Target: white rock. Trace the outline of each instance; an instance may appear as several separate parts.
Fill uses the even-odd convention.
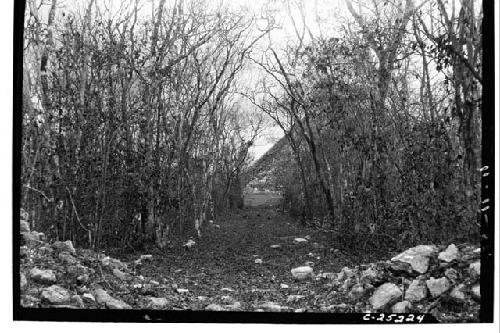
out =
[[[62,253],[59,253],[58,257],[63,263],[68,265],[72,265],[77,263],[77,259],[70,254],[65,252],[60,252]]]
[[[351,289],[349,293],[349,298],[350,296],[351,300],[356,301],[363,297],[365,295],[366,291],[362,284],[355,284]]]
[[[185,247],[190,248],[192,247],[197,243],[191,239],[189,239],[186,244],[182,245]]]
[[[64,242],[60,241],[57,241],[52,244],[52,248],[59,252],[63,252],[65,251],[71,254],[75,255],[76,253],[75,249],[74,249],[72,241],[69,240]]]
[[[437,248],[433,245],[420,245],[409,249],[399,254],[391,259],[391,261],[396,262],[401,262],[406,263],[411,265],[412,269],[422,274],[427,271],[429,262],[429,258],[433,253],[437,252]]]
[[[95,303],[95,298],[92,294],[88,293],[84,293],[82,296],[82,298],[83,300],[88,302],[91,303]]]
[[[189,290],[187,289],[180,288],[176,289],[176,292],[180,294],[184,294],[189,292]]]
[[[126,274],[119,270],[120,269],[115,268],[114,270],[113,268],[113,275],[119,279],[122,280],[126,280],[127,278]]]
[[[262,264],[263,262],[263,260],[259,258],[257,260],[256,258],[254,262],[256,263],[254,264]]]
[[[279,312],[283,309],[280,305],[273,302],[267,302],[260,305],[259,308],[270,312]]]
[[[49,287],[42,290],[41,296],[41,300],[48,303],[53,305],[57,305],[68,304],[70,301],[71,296],[70,292],[66,289],[57,285],[53,285]]]
[[[465,289],[465,285],[464,284],[460,284],[462,285],[457,286],[451,291],[449,295],[453,300],[457,302],[461,302],[465,301],[466,295],[465,297],[465,293],[462,291]]]
[[[51,284],[56,282],[56,277],[53,271],[51,270],[41,270],[37,268],[34,268],[30,270],[30,275],[29,273],[30,279],[31,279],[36,282],[44,284]]]
[[[286,284],[282,284],[284,283],[280,284],[280,288],[283,289],[287,289],[290,287]]]
[[[148,282],[152,285],[157,286],[161,284],[157,281],[155,280],[151,280]]]
[[[354,276],[354,273],[351,268],[345,267],[338,273],[337,278],[340,281],[342,281],[348,278],[350,278]]]
[[[152,308],[155,309],[161,309],[165,307],[169,304],[169,302],[166,298],[160,297],[148,297],[147,299],[148,301],[147,306]]]
[[[103,305],[110,309],[128,309],[132,308],[126,303],[110,296],[107,292],[100,288],[98,288],[94,290],[94,295],[97,303]]]
[[[307,296],[301,295],[289,295],[287,298],[287,302],[295,302],[306,297]]]
[[[20,232],[23,233],[29,233],[30,231],[30,227],[28,222],[24,220],[20,220]]]
[[[291,270],[291,273],[293,277],[299,280],[304,280],[309,278],[313,276],[313,268],[309,266],[299,266],[301,267],[297,267]]]
[[[480,261],[476,261],[476,262],[470,264],[469,269],[469,270],[471,274],[474,278],[478,278],[480,275],[481,268],[481,264]]]
[[[409,312],[412,308],[412,303],[406,300],[407,301],[402,301],[395,304],[391,309],[392,313],[405,313]]]
[[[438,256],[438,259],[442,260],[440,261],[450,262],[457,259],[459,254],[458,248],[453,244],[450,244],[445,251],[440,252]]]
[[[450,285],[449,281],[446,277],[442,277],[438,279],[431,277],[430,279],[426,281],[427,289],[428,287],[430,294],[431,292],[432,297],[436,297],[442,294],[447,291],[450,287]]]
[[[221,291],[226,292],[233,292],[235,291],[231,288],[223,287],[225,288],[221,288]]]
[[[273,245],[271,245],[270,248],[275,249],[281,248],[281,245],[277,244]]]
[[[205,310],[210,311],[223,311],[224,309],[223,307],[217,304],[211,304],[206,307],[205,306]]]
[[[225,311],[226,310],[233,311],[237,311],[241,309],[242,305],[240,302],[237,301],[232,304],[224,306]]]
[[[413,301],[417,301],[417,302],[427,297],[427,288],[425,283],[421,280],[415,279],[417,280],[413,280],[405,294],[405,300]]]
[[[153,255],[149,254],[143,254],[145,255],[141,255],[139,259],[139,260],[144,261],[152,261],[153,259]]]
[[[25,289],[27,285],[27,281],[26,277],[22,272],[20,275],[20,289],[23,290]]]
[[[306,238],[295,238],[294,241],[296,243],[304,243],[308,241]]]
[[[390,303],[401,297],[402,293],[399,287],[392,283],[385,283],[377,288],[370,299],[370,302],[374,309],[382,309]]]
[[[481,297],[480,288],[480,284],[476,284],[472,286],[471,290],[472,296],[475,300],[480,301]]]
[[[209,297],[203,296],[199,296],[196,298],[200,301],[206,301],[208,298]]]

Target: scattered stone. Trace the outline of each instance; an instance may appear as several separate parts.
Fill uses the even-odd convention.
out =
[[[154,280],[150,280],[149,282],[150,284],[155,286],[159,286],[160,284],[158,281]]]
[[[308,240],[305,238],[295,238],[294,241],[296,243],[306,243]]]
[[[118,269],[116,267],[114,270],[113,268],[113,272],[112,270],[114,276],[121,280],[125,280],[127,279],[127,275]]]
[[[344,267],[340,272],[339,274],[338,272],[337,279],[340,281],[342,281],[348,278],[350,278],[354,276],[354,274],[353,270],[347,267]]]
[[[341,288],[346,291],[350,289],[350,288],[356,284],[356,281],[354,277],[348,277],[343,283],[343,284]]]
[[[217,304],[211,304],[206,307],[205,308],[206,311],[224,311],[224,308],[221,306]]]
[[[189,292],[189,291],[188,289],[178,288],[177,287],[176,292],[180,294],[185,294]]]
[[[104,257],[100,260],[102,266],[105,267],[109,267],[112,269],[127,270],[127,266],[126,264],[121,262],[120,260],[108,257],[108,256]]]
[[[430,279],[426,281],[427,288],[428,288],[430,292],[432,297],[435,297],[439,296],[445,292],[450,288],[450,284],[448,279],[446,277],[442,277],[438,279],[431,277]]]
[[[362,284],[355,284],[351,289],[349,293],[349,296],[351,300],[356,301],[362,298],[366,293],[366,291]]]
[[[445,251],[439,253],[438,257],[441,261],[450,262],[457,259],[459,254],[458,248],[453,244],[450,244]]]
[[[199,296],[196,298],[200,301],[206,301],[208,298],[209,297],[203,296]]]
[[[46,284],[50,285],[56,282],[56,277],[53,271],[51,270],[41,270],[37,268],[34,268],[30,270],[30,274],[29,275],[32,280],[39,283]]]
[[[433,253],[437,252],[437,248],[433,245],[420,245],[409,249],[392,258],[391,261],[392,264],[391,267],[393,270],[400,271],[405,270],[409,272],[413,270],[423,275],[428,270],[429,262],[429,258]],[[408,266],[403,264],[408,264],[411,266],[411,270],[408,270]]]
[[[225,309],[228,310],[233,311],[237,311],[241,310],[242,306],[242,304],[241,303],[236,301],[232,304],[224,306]]]
[[[232,297],[227,295],[223,295],[222,297],[221,295],[221,302],[226,305],[231,304],[235,302],[235,299]]]
[[[75,305],[78,308],[85,308],[84,302],[83,302],[82,298],[78,295],[73,295],[70,300],[71,304]]]
[[[457,281],[460,277],[459,272],[456,270],[452,268],[448,268],[444,273],[445,277],[449,279],[451,281]]]
[[[74,249],[72,241],[69,240],[64,242],[60,241],[57,241],[52,244],[52,248],[58,252],[67,252],[73,255],[77,254],[76,253],[75,249]]]
[[[287,289],[290,287],[286,284],[282,284],[284,283],[280,284],[280,288],[283,289]]]
[[[381,281],[379,281],[379,273],[375,268],[371,267],[369,267],[369,268],[363,271],[360,278],[360,283],[365,284],[369,283],[370,284],[376,284]]]
[[[70,254],[66,252],[62,252],[58,255],[59,258],[64,264],[69,265],[73,265],[77,263],[77,259]]]
[[[408,313],[412,309],[412,305],[411,302],[407,301],[402,301],[395,304],[391,309],[392,313]]]
[[[84,293],[82,296],[82,300],[89,303],[94,303],[96,302],[95,298],[92,294],[88,293]]]
[[[477,300],[475,301],[479,301],[481,300],[480,285],[481,284],[476,284],[472,286],[471,291],[473,299]]]
[[[152,261],[153,259],[153,255],[149,254],[143,254],[145,255],[141,255],[139,259],[139,260],[144,261]]]
[[[44,235],[45,234],[34,231],[30,231],[32,232],[26,232],[22,233],[23,238],[26,243],[30,244],[34,244],[41,243],[44,238]]]
[[[281,245],[277,244],[273,245],[271,245],[270,248],[275,249],[281,248]]]
[[[298,280],[304,280],[309,278],[313,276],[313,268],[309,266],[301,266],[291,270],[291,272],[292,276]]]
[[[263,260],[259,258],[257,260],[256,258],[254,262],[256,263],[254,264],[262,264],[263,262]]]
[[[42,302],[47,303],[51,305],[56,305],[69,304],[71,295],[70,292],[66,289],[57,285],[53,285],[42,290],[41,297]]]
[[[183,246],[189,249],[190,248],[192,247],[197,243],[191,239],[189,239]]]
[[[374,309],[381,309],[388,305],[394,301],[401,297],[402,293],[399,287],[392,283],[385,283],[377,288],[370,299],[370,302]]]
[[[463,284],[461,284],[452,289],[452,290],[449,295],[452,300],[458,303],[462,303],[465,301],[466,297],[465,293],[462,291],[465,289],[465,285]]]
[[[169,303],[168,299],[161,297],[160,298],[156,297],[148,297],[147,300],[148,300],[147,307],[150,307],[154,309],[161,309],[166,307]]]
[[[94,295],[97,303],[105,306],[110,309],[129,309],[132,307],[131,306],[124,302],[120,300],[114,298],[110,296],[107,292],[100,288],[98,288],[94,290]]]
[[[29,233],[30,231],[30,226],[28,222],[24,220],[20,220],[20,232],[23,233]]]
[[[476,261],[476,262],[470,264],[469,269],[470,274],[473,279],[478,279],[480,276],[481,265],[480,261]]]
[[[233,292],[235,291],[231,288],[223,287],[225,288],[221,288],[221,291],[226,292]]]
[[[273,302],[266,302],[260,305],[259,306],[260,309],[271,312],[279,312],[283,309],[280,305]]]
[[[77,284],[82,285],[87,283],[89,279],[89,275],[88,274],[84,274],[77,277]]]
[[[290,295],[287,297],[287,301],[288,303],[295,302],[306,297],[307,296],[301,295]]]
[[[26,288],[27,284],[27,280],[25,275],[23,274],[25,273],[20,273],[20,289],[23,290]]]
[[[427,297],[427,289],[426,285],[423,280],[416,279],[412,281],[405,294],[405,300],[414,301],[418,302],[426,297]]]

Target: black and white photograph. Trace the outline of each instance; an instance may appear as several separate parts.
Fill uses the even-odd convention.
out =
[[[492,0],[23,0],[14,3],[13,251],[13,320],[20,321],[320,324],[437,324],[498,322],[498,275],[498,256],[495,252],[495,114],[496,100],[494,44],[498,41]]]

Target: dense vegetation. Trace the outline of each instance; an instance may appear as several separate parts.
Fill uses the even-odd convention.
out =
[[[33,227],[53,239],[72,240],[82,247],[113,247],[137,249],[150,243],[163,248],[173,235],[202,234],[205,223],[230,209],[241,207],[241,194],[250,160],[249,151],[269,117],[285,133],[286,145],[270,172],[275,184],[285,195],[285,208],[305,221],[316,221],[320,227],[359,249],[382,246],[397,248],[423,242],[476,241],[479,233],[477,213],[480,195],[480,114],[482,89],[481,4],[475,1],[345,1],[345,24],[334,34],[311,29],[305,1],[270,1],[254,16],[241,9],[204,0],[143,2],[138,0],[115,4],[102,0],[62,6],[58,1],[28,0],[25,12],[22,161],[22,206],[30,215]],[[295,37],[280,45],[270,41],[279,24],[273,14],[280,7],[292,24]],[[254,85],[246,85],[251,71],[258,71],[262,78]]]

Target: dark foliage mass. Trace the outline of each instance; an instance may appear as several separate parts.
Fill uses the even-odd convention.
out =
[[[55,240],[70,239],[82,247],[140,250],[147,246],[165,247],[174,236],[201,236],[208,222],[232,209],[242,207],[242,189],[251,180],[266,175],[266,186],[284,193],[283,209],[320,228],[347,249],[365,251],[372,249],[398,249],[419,243],[478,241],[477,211],[480,194],[480,114],[482,87],[480,34],[482,13],[476,1],[463,1],[452,8],[442,0],[344,3],[351,24],[338,30],[336,37],[324,33],[317,36],[309,29],[304,5],[286,4],[296,37],[284,44],[265,43],[279,25],[269,8],[254,17],[230,6],[209,4],[204,1],[158,1],[146,11],[141,1],[127,1],[112,10],[96,0],[65,7],[56,0],[47,3],[28,0],[25,15],[22,158],[22,207],[30,214],[32,227]],[[274,149],[251,167],[249,151],[269,117],[285,134]],[[263,78],[249,88],[244,85],[251,71],[259,71]]]

